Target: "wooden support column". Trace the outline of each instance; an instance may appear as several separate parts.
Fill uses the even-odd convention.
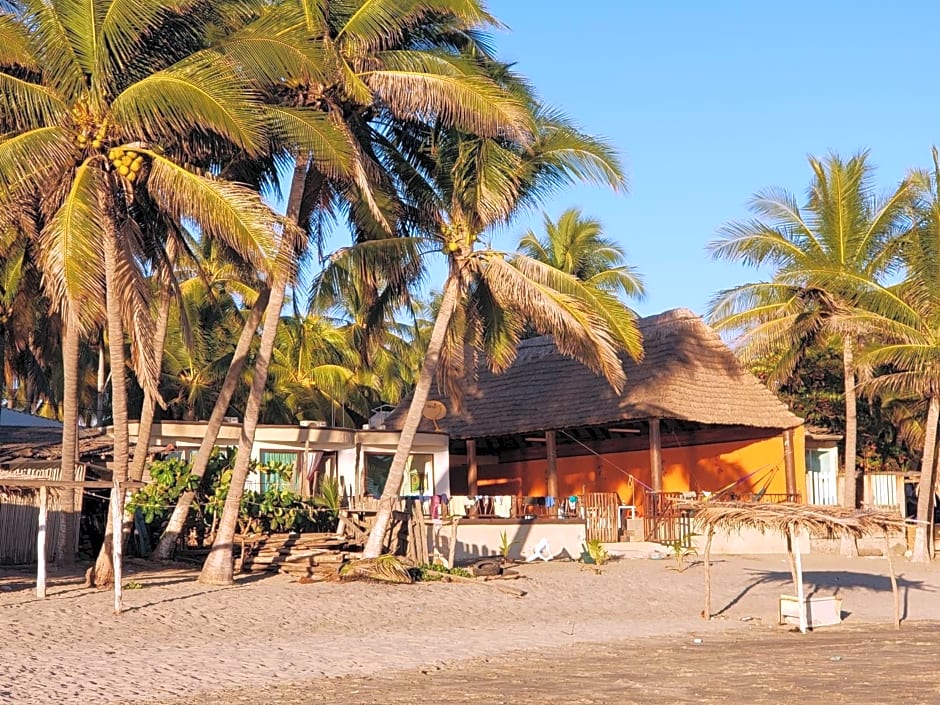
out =
[[[548,430],[546,436],[547,487],[546,496],[557,498],[558,494],[557,465],[557,456],[556,431]]]
[[[475,439],[468,439],[466,442],[468,467],[467,472],[468,496],[474,497],[478,495],[478,467],[476,442]]]
[[[660,418],[653,418],[649,420],[649,443],[651,478],[651,485],[654,492],[663,492],[663,475],[661,451],[661,443]]]
[[[118,480],[115,478],[111,492],[112,529],[113,533],[112,546],[113,577],[114,583],[114,614],[120,614],[123,609],[123,577],[122,540],[123,498],[122,494],[124,490]]]
[[[794,434],[792,429],[786,429],[783,434],[785,473],[786,490],[787,494],[794,495],[798,493],[796,478],[794,452]]]
[[[44,598],[46,595],[46,542],[48,518],[48,488],[44,485],[39,488],[39,506],[37,540],[37,576],[36,593],[38,598]]]

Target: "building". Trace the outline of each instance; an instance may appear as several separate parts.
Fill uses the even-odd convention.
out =
[[[523,341],[513,366],[497,376],[481,365],[459,405],[442,397],[448,413],[435,423],[450,436],[450,487],[454,495],[519,497],[527,510],[547,505],[551,514],[565,499],[616,507],[617,516],[601,522],[623,530],[633,516],[656,520],[663,512],[662,501],[678,493],[716,493],[763,500],[805,497],[805,458],[802,420],[794,414],[752,374],[744,369],[719,336],[691,311],[677,309],[639,320],[646,355],[639,364],[625,358],[626,385],[619,394],[589,369],[559,353],[549,337]],[[387,428],[400,428],[405,412],[400,409],[388,418]]]
[[[320,481],[327,477],[335,479],[345,497],[377,496],[383,489],[399,435],[395,432],[368,428],[354,429],[328,427],[319,422],[301,422],[297,425],[258,425],[250,457],[263,466],[269,463],[286,463],[293,468],[290,486],[304,497],[315,494]],[[426,432],[417,435],[403,494],[431,495],[450,493],[448,439],[444,433]],[[153,424],[151,446],[166,456],[191,461],[205,434],[207,422],[177,421],[162,421]],[[217,447],[237,447],[242,427],[236,419],[223,424],[216,442]],[[246,489],[263,492],[271,482],[281,482],[273,474],[255,470],[248,477]],[[132,422],[129,428],[131,440],[137,439],[140,424]]]

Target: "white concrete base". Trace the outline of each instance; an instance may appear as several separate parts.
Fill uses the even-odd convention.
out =
[[[836,625],[841,623],[842,598],[838,596],[816,596],[804,599],[807,624],[807,628]],[[799,601],[797,597],[788,595],[780,595],[779,602],[778,624],[800,625],[800,614]]]
[[[711,555],[743,554],[785,554],[787,550],[786,537],[782,534],[775,532],[762,533],[753,529],[743,529],[739,531],[719,531],[714,534],[711,547]],[[793,548],[804,555],[810,553],[811,549],[809,534],[803,531],[797,538],[797,545]],[[693,537],[693,545],[701,556],[704,551],[706,538],[703,534]]]
[[[539,518],[527,521],[519,519],[469,519],[460,521],[457,528],[457,540],[455,554],[455,564],[467,564],[482,558],[500,555],[503,532],[510,545],[508,557],[513,560],[524,560],[531,556],[534,549],[543,539],[547,541],[551,555],[557,559],[578,559],[586,539],[586,527],[583,521]],[[445,524],[437,543],[437,548],[441,555],[447,557],[449,550],[450,530]]]

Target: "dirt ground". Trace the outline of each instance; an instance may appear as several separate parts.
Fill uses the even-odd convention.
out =
[[[81,573],[52,575],[48,598],[37,600],[29,569],[0,571],[0,703],[22,705],[269,703],[275,705],[314,703],[402,705],[430,700],[451,703],[732,703],[940,703],[940,599],[940,566],[897,561],[903,621],[901,632],[890,629],[892,600],[885,559],[806,555],[804,580],[809,594],[842,596],[844,624],[801,635],[776,624],[778,596],[793,590],[785,556],[721,556],[713,566],[713,620],[703,620],[703,569],[698,561],[677,572],[671,561],[622,558],[596,573],[576,563],[557,561],[516,566],[521,577],[510,584],[527,592],[522,598],[500,592],[493,584],[427,583],[394,586],[365,583],[299,584],[286,575],[244,575],[230,588],[198,584],[195,570],[129,563],[124,614],[112,614],[112,594],[83,587]]]
[[[806,636],[757,628],[743,635],[710,637],[697,644],[690,638],[659,640],[652,638],[601,644],[580,644],[573,647],[519,651],[497,657],[364,677],[327,679],[248,691],[233,691],[174,701],[172,705],[203,705],[255,703],[274,705],[309,705],[323,703],[350,705],[409,705],[428,701],[496,705],[523,703],[527,705],[617,703],[621,705],[660,705],[670,703],[711,703],[728,705],[835,704],[936,705],[940,700],[940,677],[936,665],[940,652],[940,627],[922,624],[899,631],[881,628],[839,628]]]

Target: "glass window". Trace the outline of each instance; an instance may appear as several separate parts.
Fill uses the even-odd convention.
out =
[[[270,488],[299,490],[300,477],[298,471],[299,451],[281,451],[261,450],[260,455],[260,490],[263,494]],[[292,473],[286,477],[279,472],[265,470],[266,466],[274,463],[291,465]]]

